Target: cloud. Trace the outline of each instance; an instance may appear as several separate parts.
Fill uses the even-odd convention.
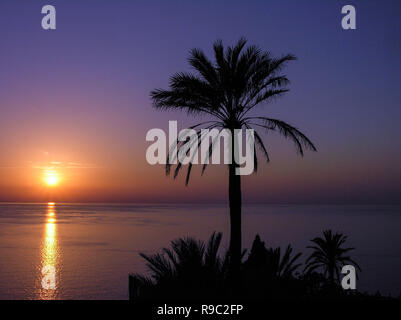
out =
[[[61,168],[70,169],[94,169],[101,168],[101,167],[95,164],[74,162],[72,162],[50,161],[52,162],[42,163],[33,164],[30,166],[36,169],[40,169],[44,170]]]

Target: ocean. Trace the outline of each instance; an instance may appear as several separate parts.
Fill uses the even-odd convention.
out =
[[[128,299],[128,273],[146,273],[145,263],[138,253],[153,253],[169,245],[170,241],[178,237],[189,236],[205,240],[215,231],[223,232],[223,250],[228,247],[229,231],[228,207],[224,205],[122,204],[67,204],[51,203],[37,204],[15,203],[1,203],[0,208],[0,299]],[[348,237],[346,246],[355,247],[352,256],[362,268],[357,284],[357,289],[374,293],[378,290],[385,295],[400,296],[401,289],[401,206],[395,205],[368,206],[352,205],[348,206],[328,205],[258,205],[243,206],[243,247],[249,249],[256,234],[260,235],[267,246],[283,247],[290,243],[296,252],[303,252],[302,260],[310,254],[310,239],[318,236],[326,229],[345,233]],[[43,278],[51,288],[44,289]]]

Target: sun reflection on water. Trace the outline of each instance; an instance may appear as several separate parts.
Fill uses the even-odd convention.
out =
[[[60,255],[57,239],[56,210],[55,203],[49,202],[47,206],[47,210],[45,227],[41,250],[41,264],[39,272],[38,290],[39,294],[39,299],[44,300],[57,299],[58,293],[58,288],[59,284],[57,283],[59,279],[58,271]]]

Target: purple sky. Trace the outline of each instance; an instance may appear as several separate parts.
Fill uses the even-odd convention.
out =
[[[183,114],[160,112],[152,108],[148,93],[154,88],[167,87],[169,76],[178,71],[188,71],[187,56],[190,48],[199,47],[210,55],[213,41],[220,38],[229,46],[242,36],[276,55],[292,53],[299,57],[284,70],[291,81],[290,92],[275,103],[259,108],[260,114],[285,120],[303,130],[317,145],[319,152],[298,158],[290,143],[278,137],[266,139],[272,162],[261,168],[257,175],[244,178],[244,201],[292,203],[400,203],[401,179],[400,91],[401,7],[399,1],[221,1],[120,1],[22,1],[1,0],[0,8],[0,201],[45,201],[46,194],[38,190],[37,181],[38,171],[50,162],[60,162],[65,176],[65,191],[60,187],[60,199],[66,201],[181,201],[225,201],[227,194],[227,173],[225,167],[211,168],[203,178],[196,170],[189,187],[184,187],[183,178],[175,181],[164,176],[162,167],[149,166],[145,161],[146,133],[151,128],[167,128],[169,120],[179,120],[179,126],[183,128],[198,121]],[[46,4],[55,5],[57,13],[57,30],[46,31],[41,28],[41,7]],[[341,6],[353,3],[357,13],[357,29],[345,31],[341,27]],[[76,163],[77,170],[70,169],[65,163]]]

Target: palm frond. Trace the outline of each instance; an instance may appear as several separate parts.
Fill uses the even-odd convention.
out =
[[[300,155],[304,155],[304,149],[309,149],[313,151],[318,151],[314,145],[309,138],[296,128],[281,120],[264,117],[250,117],[245,120],[261,120],[262,124],[254,124],[269,130],[277,131],[285,137],[293,141],[296,145],[297,151]]]

